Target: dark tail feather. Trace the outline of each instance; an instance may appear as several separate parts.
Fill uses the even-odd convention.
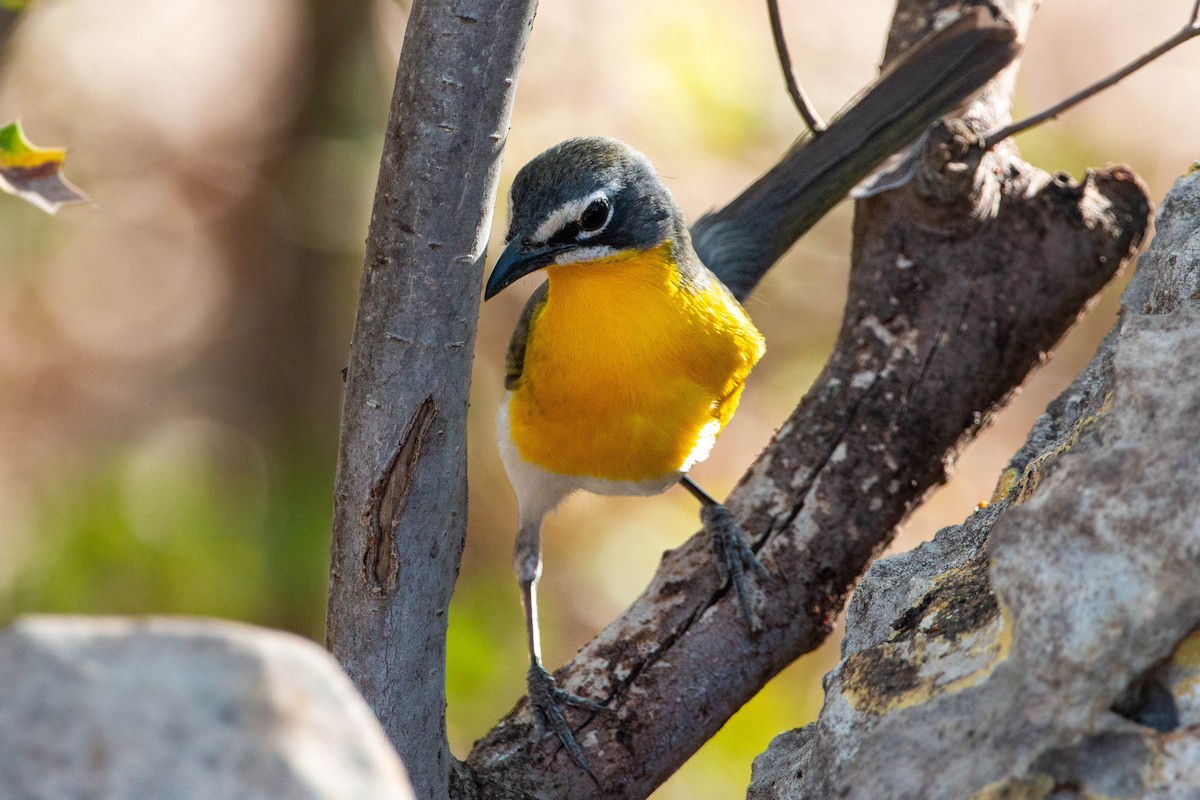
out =
[[[921,135],[932,123],[961,105],[1015,58],[1019,50],[1014,28],[985,9],[975,6],[942,30],[936,31],[905,51],[879,78],[818,137],[796,143],[777,164],[725,207],[700,218],[692,228],[693,245],[702,260],[740,300],[747,296],[763,276],[794,242],[889,156]]]

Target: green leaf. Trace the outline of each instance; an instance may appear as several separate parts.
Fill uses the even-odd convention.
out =
[[[35,146],[27,140],[18,122],[14,121],[0,128],[0,189],[20,197],[52,215],[63,205],[88,201],[87,196],[65,179],[60,172],[66,156],[66,150],[62,148],[43,148]]]

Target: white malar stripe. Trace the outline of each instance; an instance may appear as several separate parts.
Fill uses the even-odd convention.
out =
[[[617,250],[609,246],[603,245],[577,248],[558,254],[553,262],[558,265],[596,261],[617,254]]]

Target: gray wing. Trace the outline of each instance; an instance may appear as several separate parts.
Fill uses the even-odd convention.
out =
[[[533,317],[546,302],[548,294],[548,282],[544,282],[531,295],[524,308],[512,335],[506,356],[505,388],[511,391],[516,389],[523,372],[525,354]]]

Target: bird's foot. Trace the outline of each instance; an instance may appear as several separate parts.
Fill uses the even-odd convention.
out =
[[[711,536],[716,565],[723,583],[727,578],[735,589],[744,620],[752,635],[762,631],[762,621],[755,609],[746,579],[747,572],[753,572],[765,579],[770,579],[771,575],[757,558],[753,550],[746,544],[739,525],[725,506],[717,503],[703,505],[700,515],[702,523]]]
[[[583,749],[576,740],[564,714],[564,705],[585,709],[592,712],[610,712],[614,710],[595,702],[573,694],[556,686],[554,679],[540,664],[535,662],[530,665],[527,675],[528,697],[538,722],[547,735],[555,735],[576,763],[598,784],[597,779],[586,759]]]

